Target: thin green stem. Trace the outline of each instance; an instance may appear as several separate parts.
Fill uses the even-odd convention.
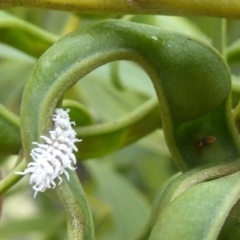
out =
[[[233,114],[234,121],[238,131],[240,134],[240,101],[237,106],[235,108]]]
[[[232,83],[232,92],[238,95],[240,95],[240,82],[238,78],[239,77],[237,77],[233,75],[232,76],[232,80],[233,78]]]
[[[228,43],[227,42],[227,19],[222,19],[222,45],[223,51],[222,53],[224,57],[226,60],[227,62],[226,52],[226,48]]]
[[[212,32],[212,44],[223,56],[225,55],[226,39],[226,19],[223,19],[213,18],[211,22]]]
[[[233,117],[235,124],[235,125],[239,133],[240,131],[240,102],[238,102],[237,106],[234,108],[233,113]],[[234,76],[232,76],[232,91],[233,95],[236,95],[239,99],[240,93],[240,86],[239,79]]]
[[[117,2],[112,0],[68,0],[67,2],[64,0],[40,0],[36,1],[28,0],[0,0],[0,8],[15,7],[19,6],[28,7],[42,8],[56,10],[60,10],[84,13],[99,14],[146,14],[180,15],[185,16],[189,15],[194,16],[212,16],[219,17],[236,18],[240,16],[240,2],[235,0],[236,1],[224,0],[211,0],[213,1],[205,0],[198,1],[186,0],[173,1],[171,0],[140,0],[118,0]]]
[[[233,43],[226,49],[227,51],[226,50],[227,55],[227,59],[229,63],[239,63],[240,61],[240,41],[239,39]]]
[[[26,163],[25,159],[22,159],[20,163],[13,169],[11,173],[10,173],[4,178],[0,181],[0,195],[2,195],[4,193],[17,183],[17,182],[24,176],[15,174],[15,172],[23,172],[26,167]]]
[[[110,64],[110,76],[113,84],[116,88],[120,90],[124,90],[125,89],[123,84],[120,78],[119,73],[119,62],[114,62]]]

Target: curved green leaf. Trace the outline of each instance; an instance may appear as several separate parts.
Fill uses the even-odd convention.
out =
[[[155,130],[161,126],[159,106],[157,100],[154,98],[141,106],[134,111],[124,117],[117,120],[106,123],[83,127],[79,127],[75,128],[77,133],[77,137],[83,139],[83,140],[80,144],[76,143],[76,146],[83,150],[75,154],[82,159],[86,159],[93,158],[97,156],[100,157],[113,152],[133,142],[150,133]]]
[[[30,160],[28,154],[31,149],[31,142],[40,140],[40,135],[47,135],[47,129],[52,125],[51,118],[52,114],[64,92],[72,86],[81,78],[94,69],[108,62],[122,59],[135,61],[141,65],[151,78],[160,102],[165,136],[174,159],[180,169],[185,170],[209,162],[218,161],[228,161],[239,156],[240,146],[239,140],[230,115],[230,103],[228,99],[231,83],[228,69],[221,56],[212,48],[190,37],[148,26],[129,22],[109,20],[96,23],[66,36],[52,46],[39,60],[26,86],[23,97],[21,114],[22,122],[21,126],[22,130],[23,144],[27,160]],[[201,156],[193,143],[201,137],[210,135],[217,136],[217,142],[206,148]],[[85,143],[87,145],[87,140],[83,139]]]
[[[161,127],[159,106],[157,101],[154,97],[131,113],[120,119],[106,123],[94,125],[79,127],[77,126],[86,123],[90,124],[93,121],[87,110],[74,101],[64,100],[63,102],[63,106],[72,110],[74,109],[71,116],[72,120],[76,121],[77,125],[75,129],[77,133],[77,138],[85,140],[78,146],[82,147],[81,152],[76,153],[79,159],[86,159],[100,157],[111,153],[139,139],[157,128]],[[16,154],[20,150],[21,146],[19,123],[15,125],[20,120],[1,105],[0,106],[0,122],[4,130],[0,134],[4,137],[0,143],[3,148],[1,148],[0,153]]]
[[[41,56],[43,52],[47,50],[57,39],[58,37],[55,36],[29,23],[15,17],[3,11],[0,11],[0,41],[19,49],[32,56],[37,57]]]
[[[190,188],[172,201],[160,214],[158,219],[151,233],[149,240],[176,240],[180,239],[191,240],[213,240],[217,238],[224,223],[230,211],[240,197],[240,190],[239,186],[240,182],[240,173],[238,172],[231,175],[214,180],[198,184]]]
[[[240,239],[239,223],[240,205],[240,200],[238,200],[238,201],[235,205],[231,210],[231,211],[226,219],[224,224],[218,237],[218,240],[223,240],[227,239],[232,240],[236,240]]]
[[[240,169],[240,163],[238,160],[236,161],[224,164],[215,165],[211,166],[212,165],[201,166],[186,172],[171,181],[164,192],[158,200],[155,205],[152,216],[151,223],[153,226],[159,214],[176,198],[192,187],[203,182],[209,181],[213,179],[221,178],[221,177],[229,175],[239,171]]]
[[[63,108],[66,108],[70,110],[69,115],[71,120],[72,120],[75,122],[76,126],[83,126],[92,125],[94,121],[93,118],[93,117],[86,107],[78,102],[73,100],[64,100],[63,103]]]

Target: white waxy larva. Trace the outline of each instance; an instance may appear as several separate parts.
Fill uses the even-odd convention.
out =
[[[16,172],[16,174],[24,175],[30,172],[30,183],[35,191],[34,198],[35,198],[38,192],[43,192],[49,188],[54,188],[56,184],[55,180],[59,180],[58,185],[62,183],[62,174],[64,174],[68,181],[70,178],[67,169],[71,170],[75,170],[76,159],[72,151],[78,151],[74,143],[82,141],[76,138],[75,139],[76,133],[71,127],[76,123],[71,122],[68,114],[69,110],[64,111],[63,109],[57,108],[52,118],[54,122],[54,127],[49,133],[49,137],[41,136],[41,137],[46,142],[42,144],[34,142],[32,143],[38,146],[33,149],[30,154],[34,161],[29,163],[26,169],[22,172]]]

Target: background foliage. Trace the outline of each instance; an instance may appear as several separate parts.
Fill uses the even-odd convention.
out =
[[[143,231],[147,225],[155,198],[164,186],[165,182],[178,171],[172,161],[159,124],[159,128],[140,140],[120,150],[97,159],[92,159],[83,162],[79,161],[77,170],[90,204],[94,220],[96,239],[107,240],[137,239],[138,235]],[[223,38],[218,34],[222,31],[215,27],[223,20],[208,18],[152,16],[88,15],[42,10],[19,8],[15,8],[6,11],[14,16],[47,31],[45,39],[39,39],[28,42],[33,36],[26,36],[20,28],[15,29],[10,25],[6,27],[4,12],[0,12],[0,61],[0,103],[14,114],[19,116],[22,91],[38,57],[57,39],[67,33],[96,21],[109,18],[120,19],[148,24],[188,34],[213,45],[221,51],[229,61],[230,68],[233,75],[232,96],[234,108],[237,104],[240,92],[239,71],[239,65],[231,55],[231,45],[240,38],[239,20],[227,20]],[[145,72],[132,62],[123,61],[104,65],[88,75],[66,93],[64,98],[80,101],[83,109],[87,109],[86,120],[77,124],[83,126],[105,123],[122,118],[143,104],[148,100],[155,97],[155,92]],[[31,199],[33,194],[28,186],[28,180],[26,176],[4,195],[0,231],[0,240],[13,239],[33,239],[40,240],[61,239],[65,234],[65,219],[60,204],[43,194],[39,194],[35,200]],[[16,164],[16,156],[3,152],[0,156],[0,167],[4,178]],[[19,120],[15,118],[16,128]],[[14,43],[9,42],[10,36]]]

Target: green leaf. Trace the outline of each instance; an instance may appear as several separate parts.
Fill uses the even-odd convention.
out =
[[[100,199],[108,204],[112,207],[113,227],[109,230],[108,234],[100,239],[109,240],[113,240],[132,239],[137,236],[140,231],[144,228],[147,223],[150,211],[149,205],[134,187],[121,176],[116,172],[108,166],[96,161],[89,161],[85,163],[91,175],[96,184],[96,194]]]
[[[38,141],[41,135],[47,135],[47,129],[51,128],[51,117],[59,101],[66,91],[84,76],[96,68],[108,62],[119,60],[132,60],[141,65],[151,78],[161,105],[162,117],[166,139],[170,150],[176,163],[180,169],[185,170],[209,162],[229,161],[239,156],[240,148],[238,137],[231,118],[229,95],[231,84],[228,68],[222,57],[212,48],[187,36],[136,23],[110,20],[96,23],[66,36],[52,46],[39,60],[31,75],[24,92],[21,112],[23,144],[26,155],[31,150],[31,142]],[[203,155],[199,154],[194,143],[199,137],[210,136],[216,136],[217,140],[215,144],[207,148]],[[30,157],[26,156],[28,162]]]
[[[155,98],[150,100],[134,111],[124,117],[117,120],[101,124],[90,126],[75,128],[77,133],[77,137],[84,140],[80,143],[76,143],[76,145],[81,151],[75,154],[82,159],[87,159],[96,157],[100,157],[113,152],[135,141],[148,134],[154,130],[161,126],[160,117],[160,113],[158,104]]]
[[[191,240],[213,240],[217,238],[222,227],[230,211],[240,197],[240,190],[239,186],[240,182],[240,174],[238,171],[237,173],[214,180],[198,184],[190,188],[172,201],[160,214],[150,236],[149,240],[176,240],[180,239]]]
[[[159,215],[165,208],[167,206],[176,198],[192,187],[203,182],[209,181],[213,179],[220,178],[234,173],[239,171],[240,167],[239,161],[234,161],[229,163],[214,165],[216,164],[201,166],[186,172],[175,178],[170,182],[163,194],[162,193],[160,198],[160,195],[155,203],[155,206],[153,212],[151,222],[154,223]]]
[[[63,108],[66,108],[70,110],[69,115],[71,120],[75,122],[76,126],[81,126],[92,125],[94,121],[93,118],[93,117],[86,107],[78,102],[77,101],[69,100],[64,100],[63,103]]]
[[[0,41],[12,46],[30,55],[35,57],[39,57],[45,51],[57,40],[57,37],[29,23],[15,17],[3,11],[0,11]]]

